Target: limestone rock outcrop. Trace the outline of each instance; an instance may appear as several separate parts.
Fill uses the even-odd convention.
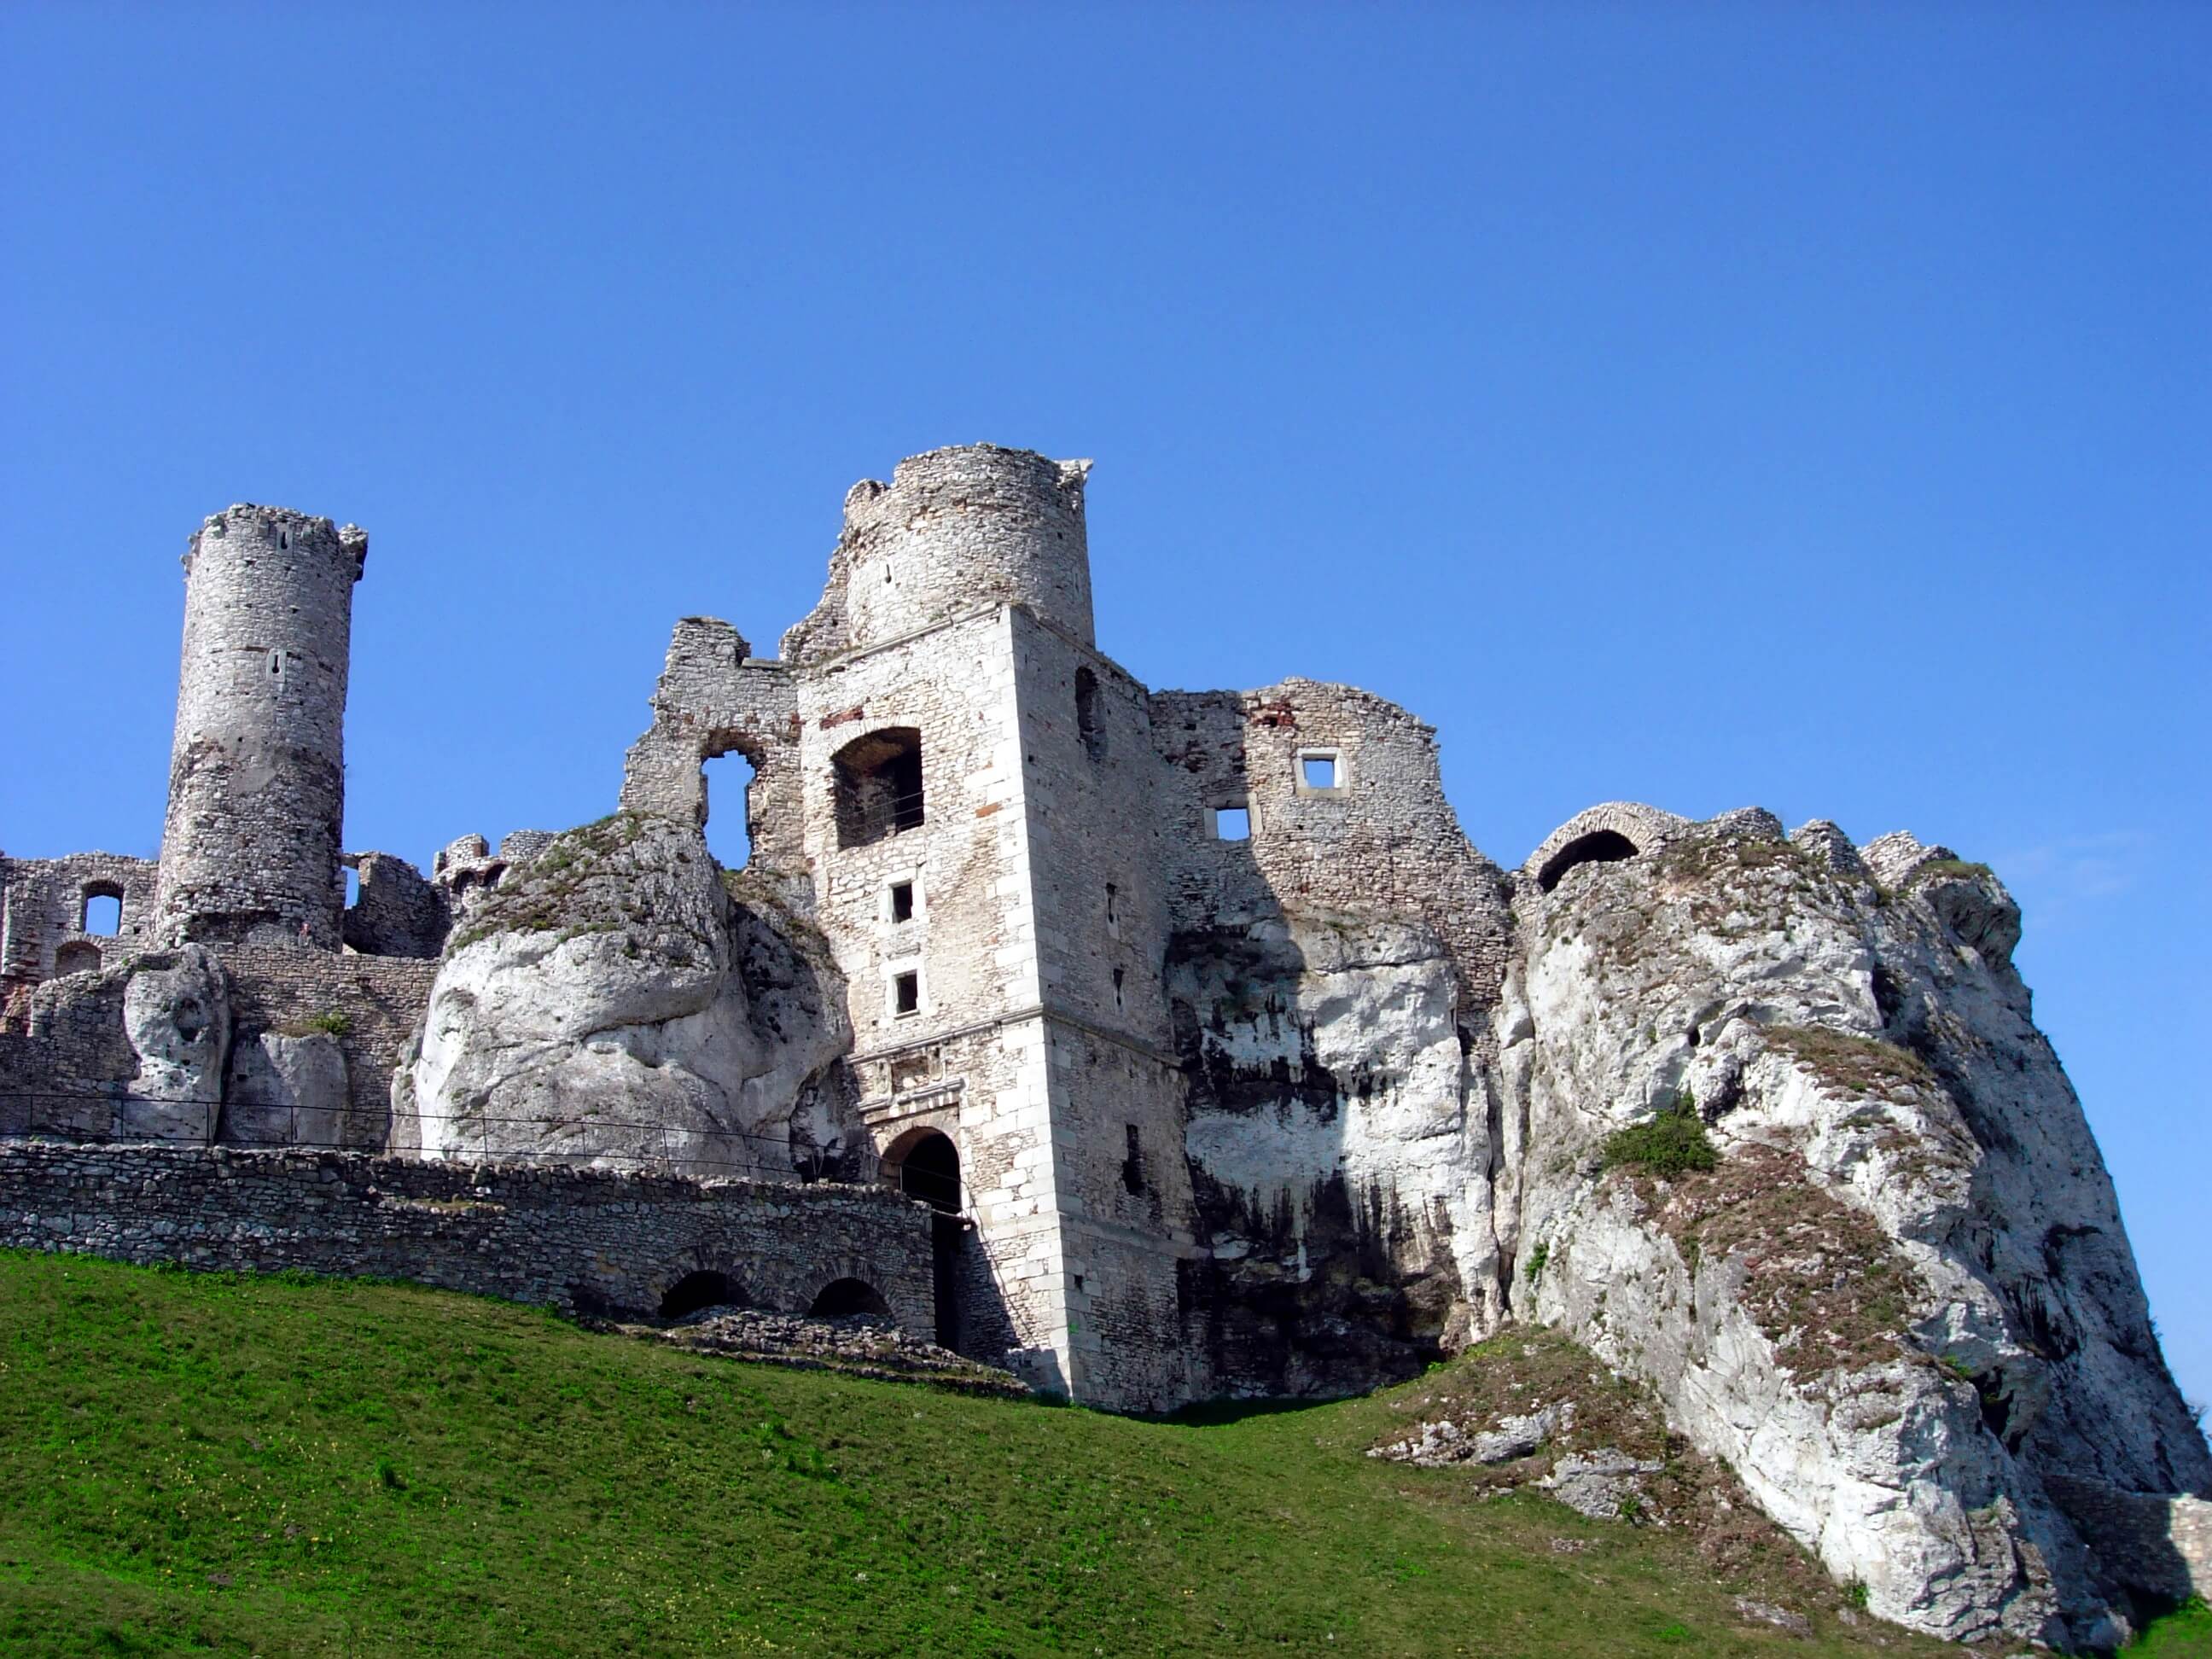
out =
[[[1735,1468],[1763,1506],[1884,1616],[1942,1635],[2108,1644],[2124,1629],[2123,1587],[2054,1494],[2069,1480],[2132,1492],[2178,1492],[2212,1482],[2212,1458],[2162,1364],[2108,1175],[2010,958],[2019,911],[1991,872],[1897,836],[1856,853],[1832,826],[1814,823],[1788,837],[1768,814],[1743,813],[1549,868],[1520,884],[1517,951],[1497,1018],[1507,1155],[1498,1226],[1516,1260],[1515,1312],[1560,1326],[1612,1364],[1652,1383],[1680,1431]],[[1674,1145],[1710,1144],[1711,1160],[1645,1158],[1618,1135],[1671,1113],[1684,1120]]]
[[[1168,992],[1191,1085],[1186,1149],[1219,1289],[1218,1338],[1236,1389],[1328,1395],[1377,1386],[1492,1328],[1504,1310],[1488,1173],[1493,1148],[1481,1095],[1457,1031],[1455,981],[1448,945],[1419,920],[1300,908],[1244,925],[1181,935],[1170,950]]]
[[[222,969],[204,947],[190,944],[168,953],[132,963],[123,994],[123,1028],[137,1060],[137,1073],[130,1084],[125,1130],[133,1138],[209,1142],[214,1138],[230,1039],[231,1011]]]
[[[234,1045],[221,1125],[221,1139],[236,1145],[337,1147],[345,1144],[349,1082],[344,1056],[337,1037],[328,1032],[311,1031],[294,1035],[268,1030]]]
[[[394,1079],[394,1149],[432,1157],[669,1168],[686,1174],[777,1176],[793,1171],[794,1118],[801,1163],[833,1161],[843,1154],[836,1112],[823,1103],[842,1086],[831,1066],[851,1044],[841,988],[797,918],[734,901],[697,830],[670,820],[622,814],[553,838],[478,896],[445,951],[416,1050]]]

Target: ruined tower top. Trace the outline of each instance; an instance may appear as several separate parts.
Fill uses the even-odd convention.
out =
[[[1095,642],[1083,502],[1089,461],[1056,461],[1034,452],[976,445],[935,450],[900,462],[889,485],[870,478],[854,486],[845,499],[843,531],[825,604],[842,599],[842,628],[805,628],[803,654],[823,647],[860,649],[897,638],[948,617],[993,602],[1020,605],[1086,646]]]
[[[348,684],[351,593],[366,562],[367,535],[357,527],[277,507],[245,505],[209,517],[185,552],[186,601],[176,725],[156,902],[155,936],[163,941],[301,942],[337,950],[343,897],[338,864],[343,799],[343,724]]]

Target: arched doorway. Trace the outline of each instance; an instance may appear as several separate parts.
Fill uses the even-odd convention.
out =
[[[834,1280],[816,1297],[809,1310],[809,1316],[826,1318],[847,1317],[862,1315],[889,1318],[892,1313],[885,1299],[872,1286],[860,1279],[848,1277]]]
[[[936,1340],[940,1346],[957,1352],[959,1334],[960,1262],[968,1241],[968,1225],[962,1218],[963,1196],[958,1152],[951,1139],[939,1130],[920,1127],[898,1139],[884,1154],[884,1170],[902,1192],[928,1204],[936,1213],[932,1218],[933,1285],[937,1312]]]
[[[720,1272],[702,1270],[686,1273],[673,1284],[660,1300],[659,1316],[665,1320],[674,1320],[709,1307],[742,1307],[747,1304],[741,1286],[732,1276]]]

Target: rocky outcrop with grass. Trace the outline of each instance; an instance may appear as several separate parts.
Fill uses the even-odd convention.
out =
[[[1505,1145],[1498,1219],[1518,1316],[1555,1324],[1656,1391],[1674,1426],[1705,1453],[1727,1461],[1762,1507],[1880,1614],[1953,1639],[2010,1638],[2109,1646],[2135,1613],[2128,1571],[2080,1517],[2079,1491],[2179,1493],[2212,1483],[2212,1458],[2164,1366],[2108,1176],[2065,1073],[2030,1017],[2029,995],[2010,960],[2020,915],[1992,872],[1900,836],[1857,849],[1830,824],[1786,834],[1771,815],[1748,811],[1701,826],[1661,819],[1589,835],[1520,883],[1516,958],[1498,1018]]]
[[[851,1044],[842,988],[823,944],[805,921],[717,866],[696,830],[662,819],[622,814],[554,837],[481,895],[447,945],[420,1038],[394,1082],[394,1150],[434,1157],[552,1161],[607,1167],[650,1166],[700,1176],[773,1176],[834,1167],[844,1157],[842,1058]]]

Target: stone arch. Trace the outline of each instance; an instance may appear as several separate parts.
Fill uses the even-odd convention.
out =
[[[817,1293],[808,1309],[809,1316],[823,1318],[847,1317],[865,1315],[888,1319],[893,1317],[889,1304],[878,1290],[863,1279],[850,1276],[835,1279]]]
[[[918,728],[890,726],[870,732],[849,742],[831,758],[839,845],[842,848],[858,848],[921,826],[924,822],[923,743]]]
[[[77,973],[100,970],[104,963],[100,946],[86,941],[79,940],[64,944],[57,950],[54,971],[57,976],[64,976]]]
[[[881,1164],[888,1184],[945,1213],[957,1213],[962,1208],[961,1169],[957,1146],[947,1133],[935,1127],[921,1127],[909,1130],[892,1142],[882,1155]]]
[[[1620,860],[1648,854],[1681,833],[1689,821],[1638,803],[1606,803],[1579,813],[1551,833],[1523,865],[1521,874],[1547,893],[1552,892],[1569,871],[1583,863]]]
[[[671,1285],[661,1298],[658,1313],[663,1320],[677,1319],[708,1307],[742,1307],[750,1305],[741,1282],[730,1273],[711,1269],[698,1269],[684,1273]]]

